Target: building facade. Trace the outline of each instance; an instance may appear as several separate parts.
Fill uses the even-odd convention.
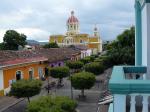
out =
[[[11,86],[12,83],[17,81],[21,79],[26,79],[24,80],[33,79],[42,79],[44,76],[46,72],[46,68],[56,67],[65,65],[65,61],[70,60],[74,61],[79,60],[81,56],[81,52],[80,51],[69,48],[54,48],[52,49],[43,49],[33,50],[15,51],[0,51],[0,96],[6,95],[9,93]]]
[[[67,28],[67,31],[65,35],[51,35],[50,38],[50,42],[56,42],[59,46],[64,47],[72,45],[83,45],[87,47],[88,47],[89,50],[90,48],[93,54],[97,54],[98,52],[102,52],[102,40],[101,40],[99,32],[97,27],[95,25],[95,27],[93,31],[93,35],[91,36],[88,34],[84,34],[80,33],[80,26],[79,21],[76,16],[75,18],[74,11],[73,12],[72,10],[71,15],[68,19],[66,24]]]

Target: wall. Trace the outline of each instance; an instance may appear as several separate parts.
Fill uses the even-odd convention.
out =
[[[18,66],[20,65],[9,68],[4,68],[3,72],[4,76],[4,89],[8,88],[10,86],[11,80],[16,80],[16,71],[22,71],[23,75],[23,79],[29,79],[29,69],[32,68],[34,69],[34,78],[38,78],[39,77],[38,70],[39,67],[43,68],[43,72],[44,70],[44,69],[46,66],[47,65],[36,63],[32,64],[28,64],[20,66]]]
[[[147,73],[147,75],[148,73],[147,78],[150,79],[150,49],[149,51],[150,46],[149,41],[150,43],[150,3],[146,3],[143,9],[142,10],[142,65],[147,66],[148,70]]]
[[[3,87],[3,70],[0,70],[0,90],[3,89],[4,85]]]

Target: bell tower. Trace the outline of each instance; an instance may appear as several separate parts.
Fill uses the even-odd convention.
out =
[[[67,35],[70,36],[74,35],[75,34],[79,34],[79,22],[77,18],[77,17],[74,16],[74,11],[71,11],[71,16],[68,18],[67,23]]]

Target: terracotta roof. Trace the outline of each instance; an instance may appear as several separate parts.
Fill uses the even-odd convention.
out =
[[[75,54],[80,53],[78,50],[76,50],[69,48],[56,48],[46,49],[42,48],[40,49],[39,49],[31,51],[10,51],[8,50],[4,51],[0,51],[0,66],[7,66],[17,64],[28,63],[33,62],[44,61],[48,60],[46,61],[53,62],[58,61],[66,59],[71,58],[71,56]]]
[[[80,22],[78,20],[74,15],[74,11],[71,11],[71,17],[69,17],[69,19],[67,21],[68,24],[76,23]]]

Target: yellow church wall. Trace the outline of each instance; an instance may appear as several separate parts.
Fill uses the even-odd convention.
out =
[[[32,68],[34,72],[33,71],[34,75],[33,74],[34,78],[38,78],[39,76],[38,69],[40,66],[43,70],[43,74],[44,72],[44,68],[47,66],[45,64],[35,63],[31,64],[27,64],[23,66],[24,65],[20,66],[19,65],[11,68],[5,68],[3,69],[4,83],[4,89],[9,87],[10,86],[9,83],[10,80],[16,79],[16,73],[17,71],[21,71],[23,74],[23,79],[29,79],[29,69],[31,69]]]
[[[50,36],[50,42],[54,42],[57,41],[58,43],[62,43],[63,39],[64,41],[64,36],[62,35],[56,35],[54,36]]]
[[[98,42],[98,38],[97,37],[93,38],[94,37],[90,38],[89,37],[89,42]]]

